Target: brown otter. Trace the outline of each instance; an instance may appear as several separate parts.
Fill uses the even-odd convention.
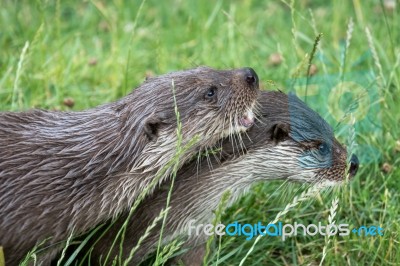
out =
[[[224,192],[229,189],[232,194],[229,205],[233,202],[250,188],[255,183],[268,180],[279,179],[328,185],[337,184],[345,179],[346,169],[348,168],[350,176],[354,176],[358,169],[358,159],[354,154],[347,163],[347,153],[345,149],[335,138],[332,130],[327,122],[295,96],[291,94],[287,95],[280,92],[264,92],[259,96],[260,110],[260,116],[254,126],[243,135],[241,144],[233,142],[228,138],[223,142],[221,155],[202,159],[199,166],[196,161],[186,165],[178,172],[173,189],[170,207],[163,235],[163,245],[174,238],[179,237],[186,239],[185,246],[192,249],[182,256],[185,265],[201,265],[204,246],[207,236],[203,235],[188,234],[188,227],[212,222],[214,216],[213,212],[217,207]],[[124,261],[148,227],[165,207],[170,183],[166,182],[163,186],[158,189],[141,204],[130,219],[126,231],[124,244],[122,252]],[[118,231],[128,216],[126,212],[95,245],[92,251],[92,263],[102,257],[103,262]],[[153,251],[158,244],[161,220],[140,245],[138,250],[134,254],[130,265],[136,265]],[[120,244],[119,239],[110,256],[111,260],[120,254]]]
[[[149,79],[131,93],[118,101],[80,112],[58,112],[35,110],[24,112],[0,112],[0,243],[3,247],[7,264],[15,265],[36,245],[44,241],[44,246],[54,245],[38,256],[41,261],[48,261],[57,252],[58,246],[53,244],[65,239],[72,233],[79,234],[129,208],[141,190],[154,179],[175,156],[177,119],[174,109],[176,104],[182,124],[182,146],[196,137],[198,141],[179,158],[182,164],[198,152],[214,144],[220,139],[247,129],[253,122],[252,110],[258,93],[258,78],[253,69],[217,70],[205,67],[176,72]],[[167,169],[162,176],[166,177],[171,170]]]

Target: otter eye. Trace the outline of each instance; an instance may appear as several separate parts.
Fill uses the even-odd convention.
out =
[[[323,155],[327,155],[329,152],[329,148],[327,144],[325,143],[323,143],[319,145],[318,149],[320,154]]]
[[[208,88],[205,94],[205,99],[208,100],[212,99],[216,96],[217,88],[215,86],[211,86],[213,87]]]

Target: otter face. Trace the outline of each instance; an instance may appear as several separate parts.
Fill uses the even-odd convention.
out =
[[[260,101],[262,116],[260,119],[262,121],[248,132],[249,138],[253,140],[253,144],[246,145],[246,149],[252,149],[248,145],[253,146],[254,150],[250,151],[249,157],[264,161],[267,166],[259,169],[258,176],[262,177],[262,173],[270,179],[286,179],[296,181],[318,183],[332,184],[345,180],[347,171],[350,176],[354,176],[358,169],[358,158],[353,154],[348,164],[346,149],[335,138],[332,129],[327,122],[314,111],[307,106],[293,94],[286,95],[278,92],[264,92]]]
[[[165,126],[160,128],[159,135],[163,129],[170,132],[169,130],[176,128],[176,117],[174,107],[174,95],[182,126],[183,134],[193,138],[196,135],[207,139],[215,137],[220,138],[225,136],[243,131],[253,125],[254,120],[253,109],[258,94],[259,84],[257,75],[252,68],[247,68],[232,70],[216,70],[206,67],[199,67],[199,68],[183,71],[175,72],[156,78],[148,80],[149,83],[156,84],[158,93],[155,97],[161,100],[155,99],[155,101],[161,105],[154,107],[163,113],[164,117],[163,121]],[[162,90],[158,89],[161,85]]]
[[[330,126],[326,121],[315,112],[308,107],[293,94],[288,94],[288,104],[290,119],[290,129],[289,136],[303,149],[299,155],[298,162],[301,169],[307,172],[311,169],[311,178],[307,182],[320,182],[328,184],[338,182],[344,180],[346,176],[347,169],[352,177],[356,174],[358,167],[358,161],[357,156],[353,155],[348,170],[347,156],[347,151],[336,139]]]
[[[213,146],[224,137],[242,132],[252,126],[254,121],[253,109],[259,92],[259,86],[257,74],[250,68],[246,68],[231,70],[216,70],[206,67],[199,67],[191,70],[180,71],[149,79],[132,93],[128,101],[134,101],[139,95],[141,99],[146,99],[140,101],[144,127],[144,132],[151,141],[143,150],[141,158],[135,162],[131,172],[135,171],[144,172],[144,168],[151,169],[159,169],[164,165],[175,155],[177,139],[177,119],[175,105],[179,114],[179,119],[181,123],[182,145],[189,143],[193,138],[197,137],[197,142],[179,158],[181,165],[198,152]]]
[[[200,67],[195,69],[180,72],[176,72],[162,77],[172,98],[172,81],[174,85],[176,102],[183,128],[183,134],[187,134],[192,137],[197,134],[209,138],[213,136],[220,138],[230,134],[234,134],[247,129],[253,124],[254,120],[253,109],[258,93],[258,77],[252,68],[247,68],[232,70],[216,70],[205,67]],[[170,117],[174,120],[175,113]],[[175,103],[171,102],[171,109]],[[173,126],[177,125],[171,121]]]

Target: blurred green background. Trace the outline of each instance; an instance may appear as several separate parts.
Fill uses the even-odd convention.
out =
[[[306,1],[122,1],[18,1],[2,0],[0,4],[0,111],[34,108],[62,110],[79,110],[92,107],[122,97],[143,81],[145,77],[205,65],[217,68],[253,67],[259,75],[262,89],[294,91],[331,123],[340,140],[362,159],[359,173],[350,183],[332,192],[323,192],[314,199],[302,203],[289,211],[281,220],[285,223],[327,221],[333,198],[339,197],[339,204],[335,219],[337,223],[348,223],[353,226],[372,225],[384,227],[386,233],[381,237],[359,236],[333,237],[328,245],[322,236],[309,237],[297,236],[283,242],[276,238],[262,239],[244,265],[316,265],[320,263],[325,245],[327,249],[324,264],[345,265],[396,265],[400,263],[399,237],[400,227],[400,171],[398,167],[400,150],[400,107],[399,103],[400,81],[400,7],[397,1]],[[252,223],[260,221],[269,222],[306,187],[296,184],[272,182],[257,185],[251,193],[226,212],[223,219],[228,223],[236,220]],[[241,237],[223,238],[218,261],[219,265],[235,265],[242,259],[253,242]],[[323,33],[310,68],[309,64],[316,35]]]

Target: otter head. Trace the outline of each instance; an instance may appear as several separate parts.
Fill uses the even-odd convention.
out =
[[[358,159],[354,154],[348,161],[346,149],[337,141],[329,124],[319,115],[293,94],[286,95],[280,92],[263,92],[260,98],[261,114],[260,121],[248,133],[251,142],[245,146],[249,151],[248,157],[260,163],[264,162],[265,167],[258,169],[257,177],[263,176],[272,179],[284,179],[303,182],[320,183],[324,185],[333,184],[345,180],[347,171],[350,176],[354,176],[358,169]]]
[[[148,79],[143,85],[143,87],[149,87],[149,92],[151,95],[151,100],[158,104],[152,107],[154,112],[159,113],[160,123],[148,123],[146,133],[151,140],[166,131],[169,134],[173,132],[167,130],[175,130],[176,126],[176,115],[174,107],[176,105],[179,113],[183,128],[183,133],[189,134],[192,137],[197,134],[201,137],[208,137],[216,136],[219,138],[230,133],[234,134],[247,129],[253,124],[253,107],[257,97],[259,85],[258,84],[258,77],[254,70],[250,68],[246,68],[233,70],[216,70],[206,67],[199,67],[194,69],[175,72],[155,78]]]
[[[236,134],[249,128],[253,123],[253,109],[259,90],[258,76],[252,68],[246,68],[231,70],[216,70],[206,67],[199,67],[191,70],[180,71],[149,79],[141,86],[132,93],[135,98],[139,96],[142,103],[141,111],[143,112],[143,132],[150,141],[143,153],[143,159],[139,159],[132,169],[147,167],[154,169],[164,164],[171,159],[176,149],[177,110],[179,114],[179,119],[181,123],[182,145],[186,144],[192,139],[197,137],[197,141],[183,157],[182,163],[199,150],[212,146],[220,139],[230,134]]]

